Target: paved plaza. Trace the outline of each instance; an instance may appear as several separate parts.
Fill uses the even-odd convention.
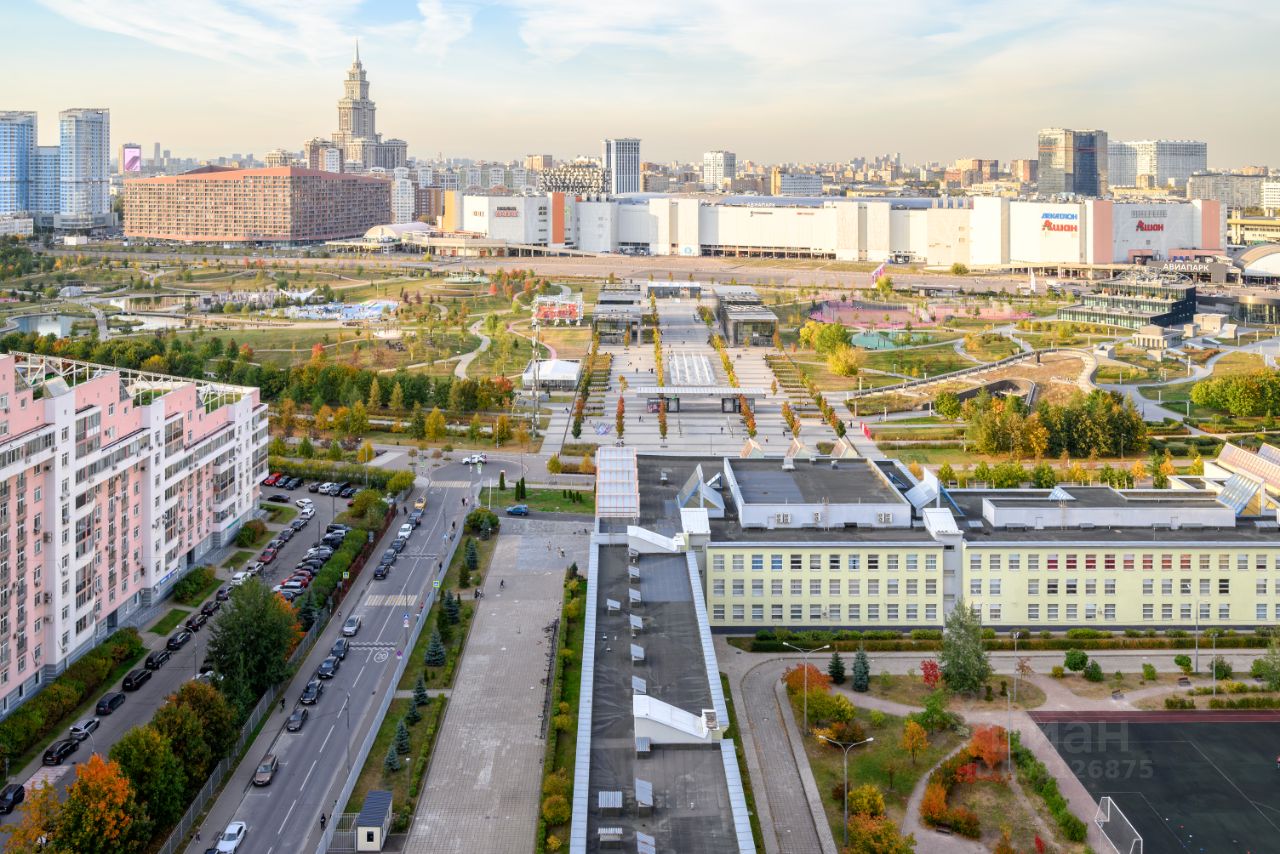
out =
[[[503,519],[502,530],[485,584],[419,804],[404,851],[420,853],[451,851],[527,854],[537,826],[544,747],[542,721],[550,645],[549,625],[559,616],[565,568],[572,560],[585,568],[588,539],[583,522]]]

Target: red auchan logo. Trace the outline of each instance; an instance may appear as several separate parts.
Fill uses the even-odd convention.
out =
[[[1164,223],[1147,223],[1142,220],[1138,220],[1136,224],[1136,230],[1140,232],[1160,232],[1164,230]]]
[[[1047,218],[1042,221],[1042,232],[1078,232],[1078,225],[1075,223],[1055,221]]]

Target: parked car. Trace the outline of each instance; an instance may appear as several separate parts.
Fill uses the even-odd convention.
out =
[[[413,531],[413,525],[406,523],[401,525],[398,531],[398,537],[408,539],[411,535]]]
[[[44,765],[55,766],[59,765],[79,748],[79,742],[74,739],[68,738],[54,742],[44,753],[42,759]]]
[[[80,742],[87,740],[100,726],[100,720],[97,718],[88,718],[70,727],[70,737]]]
[[[300,703],[304,705],[314,705],[323,693],[324,687],[323,683],[317,679],[314,678],[306,684],[300,698]]]
[[[373,578],[377,580],[385,579],[389,573],[390,565],[386,564],[380,564],[374,569]]]
[[[271,550],[278,553],[285,543],[282,537],[277,536],[268,542],[267,549]]]
[[[299,732],[306,722],[309,716],[308,709],[301,707],[294,709],[286,722],[286,730],[290,732]]]
[[[262,486],[274,486],[280,478],[280,473],[270,473],[262,482]]]
[[[531,512],[527,504],[517,504],[506,508],[506,514],[512,516],[529,516]]]
[[[190,632],[185,630],[180,630],[169,638],[166,644],[166,648],[170,651],[178,651],[189,642],[192,636]]]
[[[289,525],[289,529],[296,533],[302,530],[308,522],[310,517],[301,514],[299,517],[294,519]]]
[[[414,510],[421,511],[425,509],[427,504],[427,498],[425,493],[414,502]]]
[[[237,587],[243,585],[252,575],[246,571],[241,571],[233,574],[230,583],[231,587]]]
[[[338,532],[345,533],[351,529],[351,527],[347,525],[339,523],[331,523],[326,528],[326,534]]]
[[[294,503],[300,508],[308,508],[314,506],[314,502],[308,498],[299,498]]]
[[[406,546],[408,541],[407,538],[398,536],[390,545],[391,549],[398,553]]]
[[[354,485],[350,481],[345,481],[338,484],[334,494],[339,495],[337,496],[342,497],[342,493],[349,488],[350,488]]]
[[[357,635],[362,625],[362,618],[358,615],[350,615],[344,623],[341,634],[345,637],[353,637]]]
[[[308,487],[308,492],[314,494],[319,493],[322,485],[319,481],[311,483]]]
[[[135,691],[139,689],[151,679],[152,675],[152,671],[144,668],[134,670],[127,674],[123,681],[122,686],[125,691]]]
[[[270,564],[275,560],[277,553],[276,549],[268,548],[259,555],[259,562],[266,564]]]
[[[281,493],[271,494],[267,499],[268,502],[287,504],[290,500],[288,495]]]
[[[15,783],[11,783],[4,786],[0,791],[0,814],[10,815],[17,806],[21,804],[25,798],[25,787],[21,784]]]
[[[228,601],[230,597],[230,588],[225,586],[220,588],[216,591],[214,601],[220,603]]]
[[[196,632],[206,624],[208,617],[200,612],[196,612],[189,617],[184,624],[185,628],[189,631]]]
[[[143,665],[152,670],[157,670],[167,662],[171,656],[170,651],[166,648],[161,648],[148,654]]]
[[[344,660],[350,648],[350,642],[345,636],[336,639],[331,649],[331,656],[338,658],[340,660]]]
[[[295,532],[291,527],[285,527],[277,533],[277,539],[283,544],[291,540]]]
[[[126,698],[126,694],[119,692],[114,692],[104,695],[98,702],[95,709],[95,713],[101,716],[110,715],[124,703]]]
[[[291,478],[287,489],[292,490],[296,489],[302,485],[304,479],[297,477]]]
[[[387,548],[381,557],[379,563],[382,564],[391,565],[395,563],[398,553],[395,548]]]
[[[232,821],[219,838],[216,851],[220,854],[236,854],[247,832],[247,825],[241,821]]]
[[[274,754],[267,754],[262,760],[256,770],[252,781],[254,786],[266,786],[271,782],[278,768],[279,764],[278,757]]]
[[[306,555],[308,557],[318,556],[326,558],[330,557],[334,552],[333,548],[321,545],[312,547],[307,550]]]
[[[340,660],[333,656],[329,656],[322,662],[317,671],[317,677],[321,679],[330,679],[334,677],[340,668]]]
[[[358,490],[358,487],[354,486],[347,486],[339,492],[338,497],[345,498],[350,498],[354,496]]]
[[[210,618],[222,607],[222,602],[216,597],[206,602],[201,606],[200,611],[206,618]]]
[[[487,453],[478,453],[464,457],[461,462],[465,465],[473,465],[487,463]]]

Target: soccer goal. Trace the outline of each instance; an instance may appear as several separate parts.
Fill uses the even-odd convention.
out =
[[[1101,798],[1094,821],[1116,854],[1143,854],[1143,839],[1124,814],[1109,796],[1105,796]]]

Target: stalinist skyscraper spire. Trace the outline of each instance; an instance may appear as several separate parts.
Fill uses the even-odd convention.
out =
[[[343,94],[338,103],[338,128],[329,140],[314,140],[308,143],[308,150],[320,150],[328,145],[339,149],[346,164],[359,164],[358,168],[380,167],[388,170],[405,165],[407,158],[407,145],[403,140],[395,139],[382,140],[376,128],[376,106],[369,96],[369,83],[360,56],[358,38],[352,63],[343,82]]]

